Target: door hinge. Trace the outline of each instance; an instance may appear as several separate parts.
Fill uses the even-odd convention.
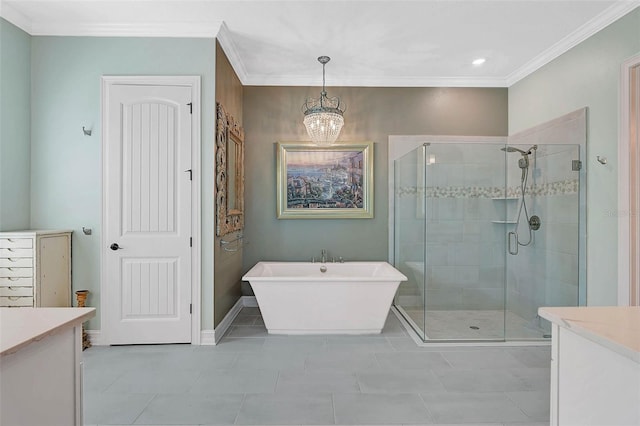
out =
[[[190,314],[192,314],[192,304],[190,304]]]
[[[192,247],[193,247],[192,243],[193,243],[192,239],[193,241],[192,237],[190,237],[189,242],[189,246]]]
[[[185,174],[187,171],[189,174],[189,180],[192,181],[192,169],[185,170]]]
[[[187,104],[189,106],[190,110],[190,114],[192,114],[192,109],[193,105],[191,102]]]
[[[580,160],[572,160],[572,171],[580,171],[582,168],[582,161]]]

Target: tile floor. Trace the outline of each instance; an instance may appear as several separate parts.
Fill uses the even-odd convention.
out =
[[[168,425],[322,425],[425,424],[548,425],[550,347],[417,347],[394,315],[390,313],[382,336],[268,336],[257,308],[244,308],[218,346],[162,345],[93,347],[84,352],[84,420],[87,425]]]

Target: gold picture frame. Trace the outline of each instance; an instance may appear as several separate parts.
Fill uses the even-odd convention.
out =
[[[225,110],[221,104],[217,102],[216,116],[216,235],[220,237],[232,232],[243,230],[244,224],[244,132],[241,126]]]
[[[373,171],[374,161],[374,142],[343,143],[327,147],[321,147],[308,143],[301,142],[277,143],[277,219],[362,219],[373,218],[374,175]]]

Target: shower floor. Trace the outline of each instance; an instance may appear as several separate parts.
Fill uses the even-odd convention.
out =
[[[480,340],[489,339],[526,340],[538,340],[551,333],[538,325],[538,320],[528,320],[511,312],[506,313],[506,330],[504,326],[505,315],[503,311],[499,310],[428,310],[426,314],[426,334],[429,339],[445,339],[449,340],[464,339]],[[401,309],[421,331],[424,323],[424,310],[415,310]]]

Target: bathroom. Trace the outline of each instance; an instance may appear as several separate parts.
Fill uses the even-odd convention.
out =
[[[250,294],[238,281],[242,274],[260,260],[309,260],[320,255],[321,248],[347,260],[388,260],[388,137],[394,135],[507,136],[588,106],[588,150],[586,154],[587,186],[588,235],[587,258],[599,260],[587,264],[587,300],[594,305],[617,304],[618,291],[609,278],[617,275],[617,171],[613,160],[617,154],[617,116],[599,111],[616,111],[618,71],[603,64],[608,74],[591,69],[577,71],[581,61],[602,43],[626,46],[622,52],[612,51],[610,62],[618,64],[635,50],[635,40],[622,34],[636,19],[636,10],[568,52],[552,64],[507,87],[490,88],[480,87],[342,87],[334,89],[349,108],[349,117],[341,134],[341,141],[375,141],[374,218],[364,220],[280,220],[276,219],[275,142],[304,140],[306,134],[299,118],[301,100],[317,95],[314,87],[241,85],[219,44],[209,39],[114,38],[29,36],[15,28],[16,46],[23,46],[23,59],[13,62],[15,79],[13,99],[24,104],[23,110],[7,110],[7,122],[15,123],[17,140],[25,141],[12,147],[15,161],[1,171],[3,178],[13,182],[6,195],[20,200],[2,216],[2,229],[41,228],[74,229],[73,280],[86,283],[92,306],[100,306],[100,180],[100,94],[96,79],[105,74],[202,74],[202,116],[214,116],[217,99],[245,129],[245,243],[237,253],[223,251],[214,231],[215,215],[212,198],[214,121],[202,120],[202,233],[195,236],[202,252],[200,330],[211,331],[216,328],[240,296]],[[73,82],[87,89],[64,93],[51,89],[59,81]],[[48,119],[61,103],[73,120],[64,116]],[[573,85],[564,83],[567,72],[581,76]],[[96,61],[83,60],[97,50],[106,52]],[[91,320],[89,330],[100,330],[100,319]],[[82,125],[95,130],[90,137],[82,135]],[[609,158],[607,165],[597,164],[596,155]],[[42,93],[39,101],[23,95],[32,92]],[[94,229],[94,235],[83,235],[81,227]],[[5,41],[11,37],[9,24],[5,25]],[[155,56],[157,50],[163,50],[165,59]],[[122,53],[108,57],[115,49]]]
[[[238,300],[252,294],[248,285],[240,282],[241,275],[260,260],[309,261],[326,249],[330,255],[348,260],[389,260],[389,137],[395,135],[437,135],[503,138],[587,106],[588,147],[580,154],[586,169],[586,235],[586,294],[581,296],[591,305],[615,305],[618,301],[618,249],[618,88],[620,63],[640,50],[636,34],[640,12],[636,9],[539,69],[505,87],[329,87],[329,94],[338,95],[349,107],[341,141],[375,141],[374,212],[373,219],[301,220],[276,219],[276,142],[306,140],[299,107],[304,99],[317,95],[317,87],[242,85],[223,49],[214,39],[184,38],[63,37],[30,35],[2,20],[3,43],[11,39],[19,48],[11,67],[3,55],[3,75],[15,82],[7,99],[23,108],[3,109],[3,122],[16,124],[15,143],[10,146],[13,163],[1,166],[2,199],[17,199],[16,204],[1,211],[0,229],[41,228],[73,228],[73,278],[91,291],[90,306],[101,307],[100,266],[102,248],[99,236],[101,223],[100,75],[198,74],[202,76],[202,117],[215,117],[215,102],[221,102],[245,130],[245,217],[242,244],[237,252],[224,251],[215,232],[213,152],[215,125],[212,119],[202,120],[201,195],[202,229],[195,239],[201,250],[201,293],[195,312],[198,317],[197,337],[201,343],[212,343],[223,337],[214,335]],[[507,167],[499,173],[519,173],[516,153],[506,154],[496,147],[495,152]],[[100,344],[101,317],[97,316],[86,325],[96,345]],[[92,138],[81,134],[82,126],[94,128]],[[83,234],[82,226],[95,230],[93,236]],[[598,162],[597,156],[609,159],[605,165]],[[9,189],[3,185],[9,180],[14,184]]]

